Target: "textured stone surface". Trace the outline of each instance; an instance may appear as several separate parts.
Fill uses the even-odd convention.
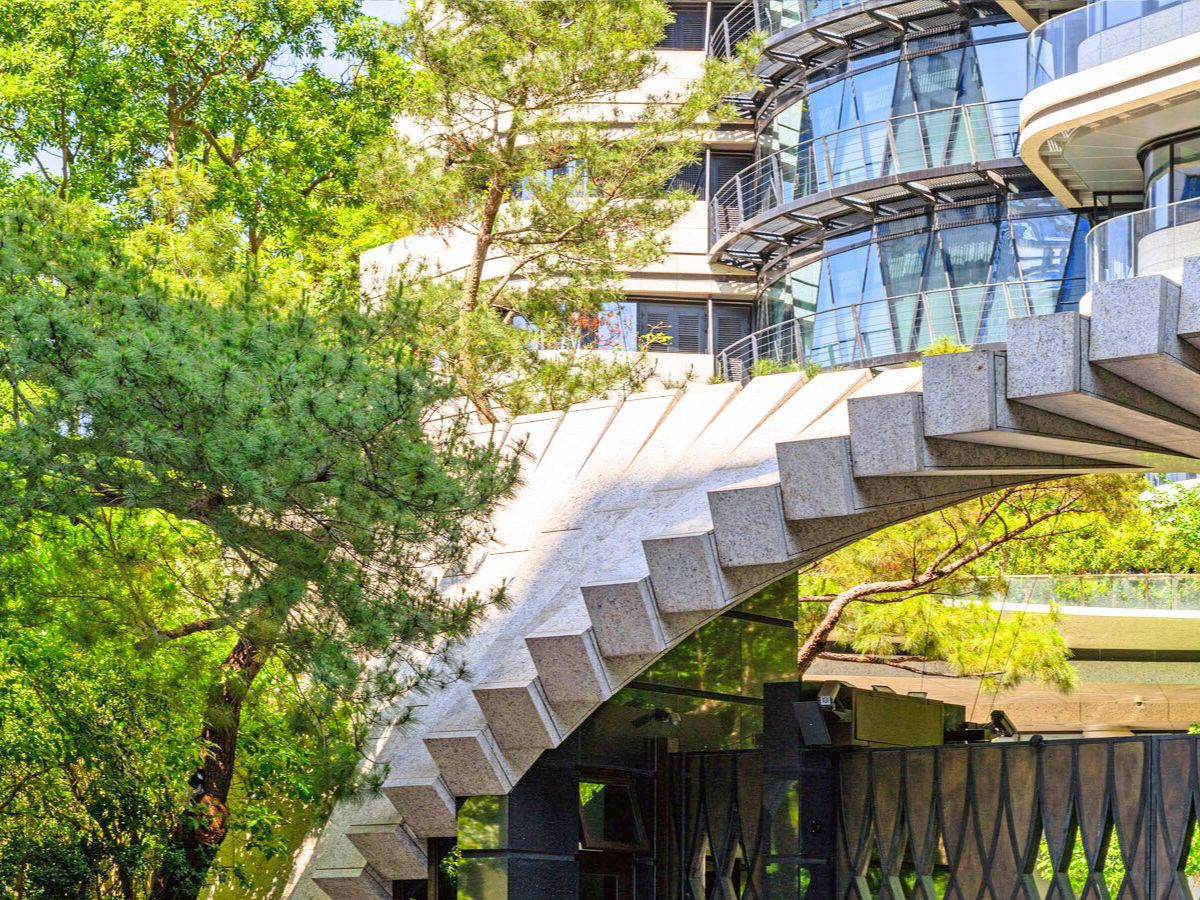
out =
[[[1098,284],[1093,292],[1089,359],[1105,370],[1146,389],[1192,413],[1200,413],[1200,351],[1176,335],[1180,314],[1180,288],[1161,275],[1148,276]]]
[[[1187,463],[1185,459],[1146,442],[1062,416],[1037,407],[1009,399],[1006,393],[1008,357],[1004,351],[978,350],[965,353],[936,356],[926,360],[923,385],[925,437],[951,437],[955,440],[1067,456],[1083,457],[1168,471]],[[990,393],[990,402],[984,403],[979,398]]]
[[[488,728],[466,731],[436,731],[425,737],[424,742],[435,762],[446,786],[456,796],[469,796],[503,794],[510,790],[514,782]]]
[[[367,870],[360,867],[342,869],[320,870],[313,877],[314,882],[330,900],[392,900],[393,895],[390,884],[385,885]]]
[[[1200,345],[1200,256],[1185,259],[1180,290],[1180,304],[1177,334],[1194,345]]]
[[[796,552],[785,523],[781,493],[777,476],[765,475],[755,479],[728,487],[710,491],[708,495],[719,560],[722,566],[731,567],[759,565],[792,557]]]
[[[540,682],[536,677],[516,677],[507,683],[493,675],[491,679],[475,688],[474,695],[497,743],[503,750],[532,748],[543,749],[556,746],[562,739],[561,729],[555,721]]]
[[[1008,350],[1007,397],[1192,458],[1200,454],[1200,418],[1147,390],[1090,363],[1090,320],[1074,312],[1012,320]],[[1178,470],[1191,470],[1194,463]]]
[[[350,827],[347,832],[348,839],[364,857],[372,860],[377,872],[387,880],[418,879],[426,876],[428,862],[423,848],[397,823],[382,823],[378,824],[357,824]]]
[[[392,845],[454,832],[454,794],[505,791],[544,749],[554,745],[655,657],[707,619],[799,567],[889,524],[1006,486],[1058,475],[1115,468],[1184,468],[1200,445],[1200,419],[1148,379],[1141,385],[1106,368],[1138,358],[1193,369],[1188,342],[1200,338],[1200,267],[1189,261],[1178,300],[1178,337],[1170,334],[1172,290],[1151,286],[1144,305],[1127,292],[1096,296],[1099,336],[1093,364],[1090,319],[1073,312],[1012,321],[1008,348],[929,358],[922,367],[761,377],[746,385],[694,385],[681,394],[659,393],[575,407],[563,414],[528,417],[478,437],[523,450],[524,485],[497,517],[495,539],[461,571],[445,580],[445,589],[487,592],[504,583],[510,604],[492,610],[459,652],[469,668],[467,676],[421,699],[416,725],[384,734],[371,754],[390,767],[382,799],[397,815],[370,805],[340,804],[318,843],[299,897],[321,885],[330,896],[371,897]],[[1129,326],[1122,345],[1104,330]]]
[[[714,535],[710,530],[661,536],[644,540],[642,546],[649,570],[654,598],[662,615],[720,610],[728,602],[721,579]]]
[[[403,821],[418,837],[451,836],[455,833],[455,799],[438,774],[410,776],[397,773],[389,776],[382,789],[395,808],[403,811]]]
[[[605,658],[656,653],[665,647],[666,641],[648,577],[634,581],[600,583],[581,586],[581,592],[590,617],[599,650]]]

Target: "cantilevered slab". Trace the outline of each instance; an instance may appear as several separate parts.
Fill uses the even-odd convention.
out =
[[[1074,311],[1012,320],[1008,348],[1007,397],[1021,402],[1190,457],[1200,457],[1200,419],[1158,395],[1090,363],[1090,320]]]
[[[981,476],[1000,474],[1007,476],[1046,476],[1073,472],[1080,473],[1129,469],[1126,465],[1055,453],[990,446],[938,438],[927,438],[924,431],[923,395],[917,391],[899,394],[851,399],[848,404],[852,463],[855,477],[860,478],[904,475]]]
[[[1097,284],[1092,294],[1089,359],[1104,369],[1157,395],[1194,414],[1200,414],[1200,350],[1177,335],[1180,322],[1180,287],[1160,274]]]
[[[930,357],[924,363],[925,375],[923,387],[924,429],[927,437],[940,437],[1013,449],[1097,459],[1166,471],[1187,463],[1187,458],[1141,441],[1010,399],[1006,396],[1008,359],[1004,351],[986,349]]]

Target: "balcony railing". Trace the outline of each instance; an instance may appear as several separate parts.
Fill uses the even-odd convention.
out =
[[[1095,0],[1088,5],[1052,18],[1034,30],[1028,38],[1028,85],[1032,89],[1054,80],[1200,31],[1200,0]]]
[[[1117,216],[1102,223],[1091,230],[1087,237],[1089,289],[1098,282],[1164,272],[1182,267],[1185,257],[1200,255],[1200,197]]]
[[[715,56],[732,56],[737,46],[751,30],[757,30],[773,35],[808,21],[844,8],[859,6],[863,0],[742,0],[714,30],[710,40],[710,53]]]
[[[754,375],[810,368],[827,368],[910,357],[941,340],[967,346],[1003,342],[1007,336],[1007,322],[1013,318],[1077,308],[1084,286],[1082,279],[1004,282],[918,292],[818,311],[765,327],[723,349],[715,359],[715,376],[726,381],[745,381]]]
[[[1010,576],[1008,580],[1006,600],[1011,603],[1047,605],[1053,603],[1063,605],[1115,609],[1182,610],[1200,611],[1200,574],[1109,574],[1105,575],[1054,575]]]
[[[718,188],[710,202],[710,228],[712,243],[754,217],[805,196],[889,175],[1013,156],[1016,152],[1019,123],[1019,99],[948,107],[874,122],[817,137],[759,159]]]

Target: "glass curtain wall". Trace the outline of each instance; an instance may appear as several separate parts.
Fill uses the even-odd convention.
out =
[[[759,314],[762,327],[796,317],[809,358],[830,366],[861,358],[911,352],[944,335],[963,345],[1004,341],[1008,317],[1075,309],[1084,290],[1087,223],[1048,196],[1014,196],[1009,199],[888,222],[826,242],[823,256],[798,266],[769,284],[761,296]]]
[[[968,27],[960,32],[908,40],[903,46],[845,60],[810,78],[805,91],[775,114],[762,130],[759,145],[760,159],[776,154],[783,184],[793,186],[789,194],[810,193],[896,172],[1013,156],[1018,128],[1017,109],[1023,88],[1014,79],[1024,60],[1024,31],[1010,21]]]

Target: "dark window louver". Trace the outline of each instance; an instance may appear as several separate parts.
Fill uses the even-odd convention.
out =
[[[662,40],[658,46],[663,49],[700,50],[704,48],[706,9],[702,7],[679,6],[671,8],[675,15],[675,20],[667,26]]]
[[[713,152],[710,157],[711,175],[709,187],[709,197],[713,196],[718,189],[730,180],[734,176],[752,163],[752,157],[748,154],[736,154]]]
[[[714,352],[719,352],[749,334],[749,310],[740,310],[718,311],[715,314],[716,323]]]

